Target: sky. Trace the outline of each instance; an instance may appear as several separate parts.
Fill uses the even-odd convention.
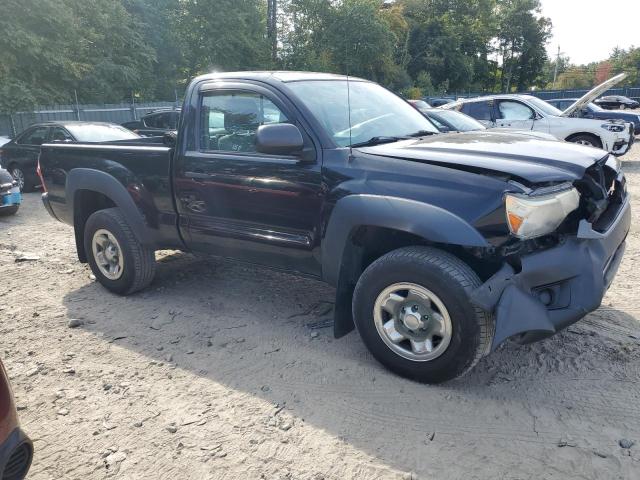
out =
[[[594,61],[607,59],[614,47],[628,48],[632,45],[640,46],[640,0],[541,0],[543,15],[550,18],[553,24],[553,35],[547,46],[550,58],[555,58],[559,44],[562,56],[569,56],[572,63],[577,64],[584,64]]]

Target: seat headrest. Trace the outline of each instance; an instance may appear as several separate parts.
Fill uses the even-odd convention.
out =
[[[260,123],[260,110],[258,104],[257,99],[248,97],[238,96],[234,96],[225,104],[225,129],[229,130],[248,129],[255,129]]]

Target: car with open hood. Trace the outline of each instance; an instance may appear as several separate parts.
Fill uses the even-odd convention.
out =
[[[569,116],[581,118],[605,120],[618,120],[634,124],[634,132],[636,136],[640,134],[640,113],[620,111],[618,110],[605,110],[594,103],[590,103],[577,110],[573,108]],[[549,99],[545,101],[561,111],[569,109],[579,99],[575,98],[561,98],[557,99]]]
[[[0,480],[23,480],[26,476],[30,467],[33,454],[33,446],[31,441],[21,428],[12,391],[7,373],[0,360]]]
[[[623,79],[625,74],[621,74],[599,85],[579,99],[571,106],[563,111],[532,95],[514,94],[501,94],[461,100],[446,105],[441,108],[458,110],[474,118],[489,127],[537,131],[550,134],[560,140],[603,149],[617,156],[623,155],[628,152],[634,142],[633,124],[617,120],[600,120],[572,117],[573,112],[582,108],[603,92]]]
[[[43,144],[39,165],[45,207],[53,217],[72,226],[79,260],[89,264],[98,282],[111,292],[127,295],[147,287],[154,279],[156,249],[173,249],[191,251],[261,265],[321,280],[335,287],[334,334],[338,338],[355,329],[377,360],[398,374],[425,382],[441,382],[461,375],[509,338],[528,343],[556,333],[598,307],[622,260],[631,219],[626,180],[617,158],[603,150],[506,130],[486,130],[444,134],[407,102],[374,82],[339,75],[299,72],[233,72],[204,75],[193,80],[187,90],[177,137],[167,137],[165,146],[139,142],[104,144]]]

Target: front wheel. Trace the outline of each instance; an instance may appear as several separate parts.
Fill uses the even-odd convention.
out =
[[[462,375],[474,366],[481,357],[489,352],[494,330],[493,316],[471,304],[469,294],[482,283],[469,266],[456,257],[446,252],[428,247],[407,247],[390,252],[372,263],[361,276],[354,291],[353,312],[356,326],[365,344],[377,360],[391,370],[405,377],[427,383],[439,383]]]
[[[114,293],[126,295],[142,289],[150,284],[155,274],[155,254],[154,250],[144,246],[137,239],[119,208],[110,208],[95,212],[87,219],[84,232],[84,245],[90,267],[96,278],[103,286]]]
[[[581,145],[588,146],[596,148],[602,148],[602,144],[600,140],[596,137],[591,135],[583,134],[579,134],[581,135],[577,135],[569,140],[572,143],[580,144]]]

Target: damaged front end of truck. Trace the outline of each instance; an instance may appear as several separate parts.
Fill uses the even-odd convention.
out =
[[[588,313],[598,308],[618,269],[625,249],[625,240],[631,224],[631,213],[625,177],[616,158],[608,154],[585,170],[584,175],[577,180],[538,188],[530,188],[515,182],[509,182],[514,188],[505,196],[505,215],[513,240],[500,249],[505,260],[502,266],[472,294],[472,300],[477,306],[495,315],[495,333],[492,345],[492,350],[509,338],[528,343],[550,336],[584,317]]]

